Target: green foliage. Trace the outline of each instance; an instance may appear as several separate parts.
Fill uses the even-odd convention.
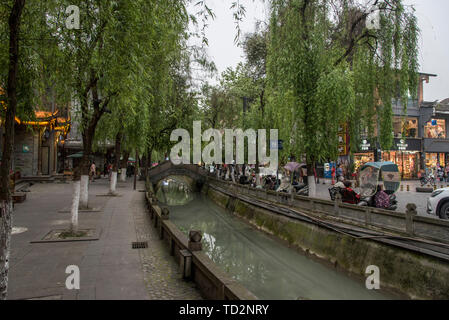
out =
[[[328,159],[336,159],[338,155],[338,126],[347,123],[352,137],[351,146],[354,151],[360,134],[373,136],[377,128],[380,127],[379,140],[382,149],[389,149],[392,144],[392,100],[398,98],[403,102],[405,113],[408,92],[415,93],[417,76],[417,34],[416,19],[411,12],[406,12],[400,0],[390,1],[380,1],[381,28],[377,30],[367,29],[365,25],[367,14],[353,1],[319,1],[293,0],[272,0],[267,68],[268,88],[269,96],[267,109],[271,109],[273,114],[278,114],[276,126],[287,128],[279,132],[287,150],[298,157],[305,154],[308,164]]]

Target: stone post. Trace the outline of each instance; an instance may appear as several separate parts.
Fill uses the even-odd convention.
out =
[[[161,212],[161,216],[162,220],[169,220],[169,212],[168,208],[163,208]]]
[[[407,204],[406,209],[406,232],[411,235],[414,235],[414,224],[413,220],[416,215],[417,215],[416,206],[415,204]]]
[[[190,252],[187,250],[181,250],[179,251],[180,255],[180,269],[182,273],[182,277],[185,279],[189,279],[191,276],[191,272],[192,256],[191,252]]]
[[[192,251],[201,251],[202,249],[202,242],[201,244],[202,235],[200,231],[197,231],[193,230],[189,232],[189,234],[188,249]]]
[[[340,205],[342,202],[342,197],[340,193],[341,192],[337,192],[335,196],[334,207],[334,212],[335,216],[339,216],[340,210]]]

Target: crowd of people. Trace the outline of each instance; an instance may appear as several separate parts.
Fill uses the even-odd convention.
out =
[[[91,182],[94,182],[96,177],[101,176],[101,174],[100,170],[96,166],[95,161],[93,161],[90,166],[89,173],[89,178]],[[102,174],[103,173],[104,178],[108,177],[110,181],[111,178],[112,172],[112,164],[107,162],[104,163]],[[128,163],[126,173],[126,175],[128,178],[134,175],[135,170],[135,166],[130,163]],[[121,170],[119,168],[119,174]]]
[[[293,190],[297,190],[307,184],[307,179],[302,178],[299,173],[295,172],[292,173],[282,168],[278,170],[279,175],[271,173],[258,174],[255,167],[247,165],[223,164],[216,165],[214,164],[207,166],[203,164],[202,167],[210,173],[220,179],[244,185],[249,185],[255,188],[259,188],[268,190],[277,191],[289,192]]]

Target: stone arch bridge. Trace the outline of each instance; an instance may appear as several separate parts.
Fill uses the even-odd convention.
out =
[[[206,180],[206,172],[200,167],[196,165],[191,164],[187,164],[175,165],[170,161],[165,161],[157,166],[150,169],[148,173],[149,179],[152,185],[155,186],[159,183],[158,182],[170,176],[182,176],[191,178],[195,182],[197,186],[201,186]]]

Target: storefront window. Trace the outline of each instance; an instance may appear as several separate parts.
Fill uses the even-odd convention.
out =
[[[417,118],[407,117],[406,118],[397,116],[393,118],[393,124],[394,136],[397,138],[401,138],[403,133],[404,133],[405,137],[410,138],[417,138],[418,136],[418,120]]]
[[[393,151],[389,152],[382,152],[382,161],[389,161],[394,163],[398,165],[399,170],[403,179],[412,179],[418,177],[419,165],[420,157],[418,152],[403,151]]]
[[[354,154],[354,162],[355,168],[354,166],[355,171],[359,171],[357,170],[363,165],[370,162],[374,162],[374,154],[373,152],[370,152],[366,153]]]
[[[441,167],[445,167],[446,164],[445,159],[445,154],[443,153],[426,153],[426,167],[431,168],[435,168],[437,165],[438,163]]]
[[[446,124],[444,119],[433,119],[429,122],[428,122],[424,128],[425,136],[425,138],[440,139],[445,139],[446,137]]]

